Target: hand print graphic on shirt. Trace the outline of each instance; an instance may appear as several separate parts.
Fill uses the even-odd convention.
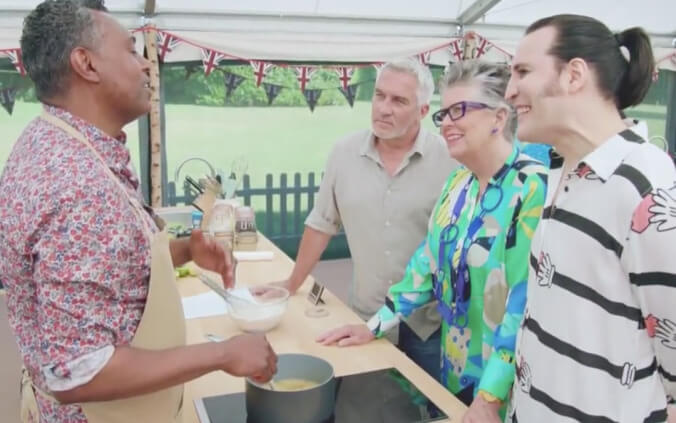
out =
[[[551,287],[556,268],[552,263],[550,255],[547,253],[541,253],[540,258],[538,265],[537,277],[538,285],[545,287]]]
[[[532,376],[530,368],[528,364],[522,358],[519,364],[516,368],[516,374],[520,389],[525,393],[529,393],[531,388],[532,382]]]
[[[672,230],[676,228],[676,200],[672,194],[676,196],[676,191],[672,187],[671,192],[658,188],[657,193],[653,195],[654,204],[648,210],[653,213],[650,219],[650,223],[657,225],[657,230],[661,232]]]
[[[655,192],[645,196],[634,213],[631,227],[634,232],[641,233],[645,231],[651,224],[656,226],[657,232],[664,232],[676,229],[676,184],[667,190],[659,188]]]
[[[664,347],[676,350],[676,323],[668,319],[661,319],[651,314],[645,319],[648,336],[652,338],[658,338]]]

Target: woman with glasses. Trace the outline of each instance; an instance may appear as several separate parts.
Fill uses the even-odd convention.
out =
[[[442,320],[442,358],[440,368],[442,383],[470,408],[463,422],[498,422],[515,374],[514,366],[515,342],[525,304],[530,242],[540,218],[545,197],[547,170],[541,163],[521,153],[518,142],[513,142],[515,129],[515,112],[503,99],[510,74],[506,66],[478,61],[466,61],[451,65],[441,82],[442,108],[431,116],[446,141],[450,155],[464,165],[450,175],[431,216],[426,237],[409,262],[404,278],[390,288],[386,305],[365,325],[351,325],[332,330],[318,338],[319,342],[344,346],[362,344],[382,335],[424,304],[437,300]]]

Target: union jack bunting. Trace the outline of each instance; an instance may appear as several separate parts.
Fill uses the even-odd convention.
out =
[[[168,33],[161,31],[157,31],[157,44],[159,59],[163,62],[167,54],[173,51],[181,42],[181,40],[174,36]]]
[[[310,80],[313,74],[317,69],[313,67],[302,66],[298,67],[294,67],[297,74],[297,79],[299,83],[301,91],[304,92],[307,84]]]
[[[203,64],[205,72],[205,76],[209,75],[227,55],[216,51],[205,48],[201,48],[201,51],[203,60]]]
[[[263,79],[268,71],[272,66],[272,63],[269,63],[261,61],[256,61],[252,60],[250,63],[254,70],[254,74],[256,82],[256,86],[260,86]]]
[[[351,67],[338,67],[340,68],[336,68],[333,70],[337,73],[343,89],[347,89],[348,86],[353,74],[355,69]]]
[[[462,61],[463,59],[463,39],[459,39],[452,42],[449,47],[451,52],[451,53],[455,59],[456,63],[458,61]]]
[[[4,54],[8,56],[11,62],[19,73],[23,76],[27,75],[26,74],[25,68],[22,61],[21,54],[21,50],[17,48],[17,49],[4,50]]]
[[[426,51],[428,52],[419,53],[421,54],[416,55],[416,57],[422,65],[429,65],[431,56],[431,51]]]
[[[488,40],[481,36],[477,34],[475,34],[476,40],[476,46],[474,51],[473,58],[479,58],[485,54],[490,48],[491,44]]]

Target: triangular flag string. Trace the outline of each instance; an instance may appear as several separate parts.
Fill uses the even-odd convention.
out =
[[[181,42],[179,38],[170,33],[158,30],[156,33],[157,35],[157,44],[158,54],[160,61],[164,62],[166,55],[174,50]]]
[[[422,65],[427,66],[429,65],[432,51],[428,51],[418,54],[416,57]]]
[[[205,76],[209,76],[209,75],[219,64],[226,56],[225,54],[214,50],[210,50],[206,48],[201,48]]]
[[[307,103],[311,111],[312,112],[313,112],[316,105],[323,90],[319,89],[306,89],[303,93],[305,97]]]
[[[450,51],[456,62],[464,60],[463,59],[463,52],[464,48],[462,39],[458,39],[458,40],[453,41],[450,46]]]
[[[352,67],[341,67],[334,69],[336,73],[337,73],[343,89],[347,89],[348,86],[353,74],[354,74],[355,69]]]
[[[250,63],[254,70],[255,79],[256,83],[256,86],[260,86],[269,69],[272,67],[272,64],[267,62],[251,60]]]
[[[485,54],[490,47],[491,47],[489,42],[484,38],[477,34],[475,34],[477,39],[476,49],[473,55],[474,58],[479,58]]]
[[[10,61],[17,71],[21,76],[25,76],[26,74],[25,68],[23,64],[21,53],[21,49],[16,48],[14,49],[10,49],[2,51],[10,60]]]
[[[316,69],[315,67],[301,66],[295,68],[295,70],[301,91],[305,91],[305,87],[310,80]]]
[[[274,100],[278,95],[284,87],[280,85],[272,84],[263,82],[263,87],[265,91],[267,98],[268,101],[268,105],[271,105]]]
[[[230,96],[245,79],[244,77],[230,72],[224,72],[224,81],[226,89],[226,99],[230,97]]]
[[[355,84],[353,85],[347,85],[349,86],[342,88],[344,87],[338,88],[345,97],[350,107],[353,107],[356,96],[357,89],[359,84]]]
[[[0,90],[0,105],[6,110],[9,115],[12,115],[18,89],[11,87],[13,88],[5,88]]]

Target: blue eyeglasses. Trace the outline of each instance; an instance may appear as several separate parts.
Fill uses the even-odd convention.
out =
[[[453,121],[455,121],[465,116],[466,112],[470,109],[482,109],[487,108],[492,109],[494,108],[484,103],[468,101],[462,101],[453,104],[446,108],[438,110],[438,111],[432,114],[432,121],[436,127],[440,127],[446,115]]]

